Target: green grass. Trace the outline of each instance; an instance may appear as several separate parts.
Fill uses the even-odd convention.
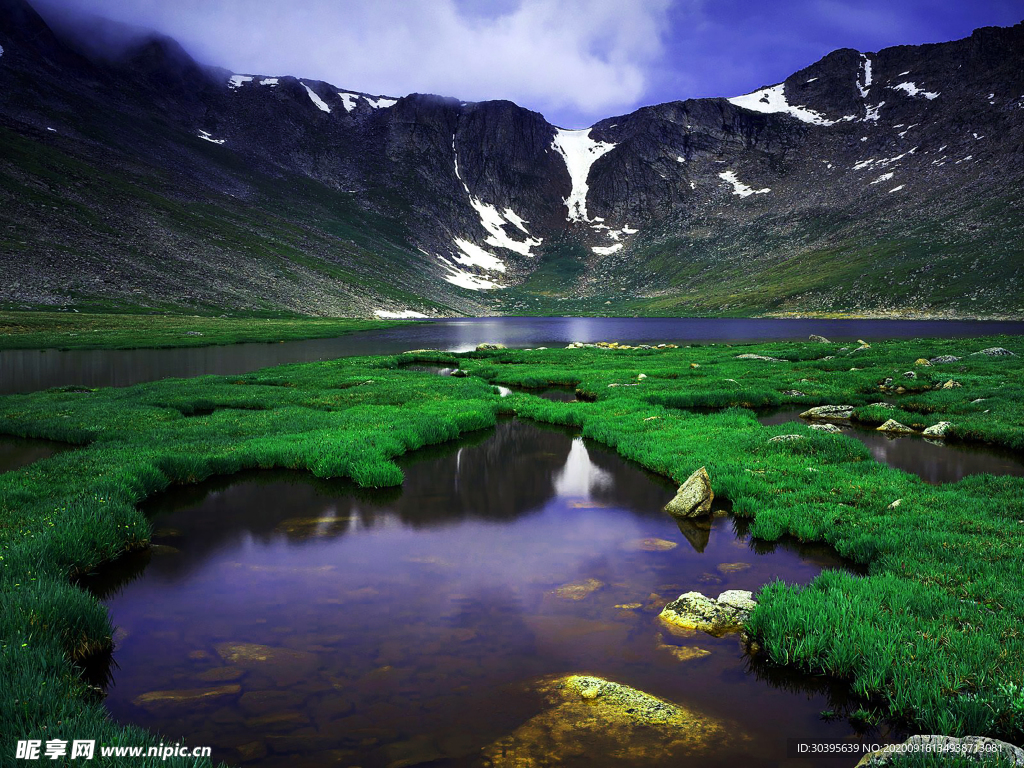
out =
[[[1024,451],[1024,342],[1006,339],[884,341],[851,356],[834,344],[778,343],[746,346],[710,345],[672,350],[553,350],[351,358],[268,369],[247,375],[159,381],[120,389],[45,392],[0,398],[0,433],[68,441],[83,446],[0,476],[0,719],[8,738],[98,738],[109,743],[148,743],[154,738],[112,722],[78,673],[76,662],[111,645],[106,608],[73,584],[76,576],[148,541],[149,527],[138,502],[171,486],[249,469],[295,468],[322,477],[347,477],[366,487],[397,486],[403,477],[393,458],[492,425],[501,413],[572,427],[660,474],[682,481],[697,467],[707,466],[717,494],[730,500],[735,515],[751,519],[751,534],[768,542],[786,536],[827,543],[866,570],[863,574],[828,571],[808,585],[766,584],[749,627],[769,661],[845,680],[862,699],[866,719],[901,721],[917,732],[999,736],[1020,743],[1024,736],[1024,636],[1024,478],[973,476],[954,485],[936,486],[876,462],[861,442],[791,424],[763,428],[744,405],[850,403],[869,424],[889,416],[920,425],[952,421],[951,439],[971,439]],[[574,385],[590,402],[558,403],[520,392],[501,399],[491,385]],[[878,384],[913,368],[919,375],[894,412],[869,406],[883,397]],[[456,362],[472,375],[457,379],[403,369],[410,362]],[[962,355],[959,363],[914,368],[914,359],[942,354]],[[970,352],[995,344],[1013,349],[1019,357],[968,356]],[[783,363],[735,359],[748,350],[786,359]],[[769,443],[770,436],[801,433],[801,442]],[[964,386],[949,391],[931,388],[952,377]],[[802,399],[782,394],[792,388],[807,393]]]
[[[41,348],[78,349],[116,349],[190,347],[253,342],[269,342],[331,337],[367,330],[377,330],[404,324],[403,321],[363,320],[343,318],[275,317],[246,317],[224,318],[204,316],[137,314],[109,314],[35,311],[17,312],[0,312],[0,349],[32,349]]]

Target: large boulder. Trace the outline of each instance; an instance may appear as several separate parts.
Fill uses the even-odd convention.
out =
[[[812,334],[808,337],[810,341],[820,343],[827,343],[825,344],[831,343],[827,338],[816,334]]]
[[[938,364],[958,362],[962,358],[956,356],[950,355],[941,355],[936,357],[931,358],[930,361],[933,364]]]
[[[944,438],[948,430],[952,425],[952,423],[947,421],[942,421],[925,429],[923,435],[927,437],[940,438]]]
[[[697,470],[680,486],[675,497],[664,507],[665,511],[679,518],[691,518],[710,514],[714,495],[710,479],[705,467],[701,467]]]
[[[801,418],[825,420],[849,420],[853,417],[854,406],[850,405],[825,405],[812,408],[800,414]]]
[[[901,755],[913,755],[919,758],[931,755],[936,758],[936,764],[944,760],[976,763],[980,766],[1004,766],[1008,768],[1024,768],[1024,750],[1009,743],[986,737],[970,736],[960,738],[941,735],[914,735],[901,744],[890,745],[881,750],[866,754],[855,768],[883,768],[900,764]]]
[[[499,343],[485,343],[477,344],[476,351],[492,351],[503,350],[507,349],[506,345]]]
[[[709,597],[699,592],[693,591],[683,594],[664,608],[659,616],[662,621],[673,627],[691,630],[697,630],[719,635],[729,632],[742,630],[756,604],[750,591],[742,590],[729,590],[721,593],[717,599]]]

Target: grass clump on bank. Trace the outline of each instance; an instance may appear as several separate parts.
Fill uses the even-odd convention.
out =
[[[888,417],[924,424],[951,421],[950,438],[981,439],[1019,450],[1024,448],[1023,357],[968,354],[997,344],[1024,353],[1015,339],[964,340],[892,341],[852,354],[836,345],[787,343],[652,350],[585,349],[411,354],[285,366],[245,375],[172,380],[91,392],[55,391],[0,398],[0,433],[70,441],[84,446],[0,476],[0,645],[0,715],[11,738],[99,738],[109,743],[144,743],[141,732],[112,723],[73,665],[90,652],[110,647],[110,626],[104,607],[73,584],[74,577],[148,540],[150,526],[136,505],[171,485],[257,468],[303,469],[322,477],[348,477],[365,486],[398,486],[403,476],[392,458],[493,424],[500,413],[572,426],[654,471],[682,482],[697,466],[707,466],[717,493],[731,500],[735,514],[752,519],[751,533],[768,541],[786,535],[826,543],[867,570],[863,575],[828,571],[809,585],[769,584],[761,592],[750,628],[771,661],[846,680],[866,701],[871,717],[901,720],[917,731],[1024,739],[1024,632],[1024,478],[973,476],[953,485],[935,486],[876,462],[860,442],[795,424],[762,427],[747,406],[849,404],[868,422]],[[520,392],[501,399],[492,384],[537,388],[554,384],[576,386],[589,402],[559,403]],[[407,370],[406,364],[455,363],[471,375],[460,379]],[[914,369],[914,389],[895,396],[878,387]],[[962,358],[954,363],[914,367],[914,360],[948,354]],[[753,352],[787,362],[737,358]],[[771,443],[780,434],[800,434],[801,440]],[[884,398],[898,403],[896,410],[871,406]],[[933,389],[952,378],[962,387]]]
[[[0,312],[0,349],[116,349],[193,347],[251,342],[271,342],[332,337],[365,330],[378,330],[402,324],[402,321],[364,320],[345,318],[279,317],[226,317],[131,314],[101,314],[70,312],[21,311]]]

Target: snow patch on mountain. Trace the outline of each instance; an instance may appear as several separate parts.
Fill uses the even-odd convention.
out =
[[[919,95],[929,100],[933,100],[939,96],[941,92],[930,92],[923,89],[918,86],[914,82],[906,81],[893,86],[889,86],[890,89],[903,91],[912,97]]]
[[[459,287],[471,290],[485,290],[500,289],[505,287],[487,278],[459,268],[455,265],[445,259],[441,258],[442,266],[447,270],[448,274],[444,275],[443,279],[448,282]]]
[[[375,310],[374,314],[383,319],[423,319],[429,317],[425,314],[410,310],[395,311]]]
[[[484,202],[471,193],[459,170],[458,157],[454,134],[452,140],[455,174],[469,197],[469,202],[480,218],[481,225],[488,233],[485,243],[494,247],[504,248],[525,256],[533,257],[532,248],[539,245],[543,242],[542,238],[533,238],[526,227],[526,221],[507,206],[502,213],[494,206]],[[514,240],[504,229],[509,225],[516,227],[528,237],[523,241]],[[493,259],[495,258],[475,245],[478,250]],[[467,250],[460,245],[460,249],[467,255]],[[457,239],[456,244],[467,241]],[[500,271],[504,271],[503,264]]]
[[[571,184],[570,194],[564,201],[568,210],[567,221],[591,221],[587,214],[587,196],[589,189],[587,182],[590,170],[596,160],[616,147],[615,143],[594,141],[590,136],[591,129],[573,130],[557,129],[551,147],[562,156],[570,176]]]
[[[734,194],[744,198],[753,194],[763,194],[771,192],[770,188],[754,189],[739,181],[734,171],[727,171],[719,174],[720,178],[732,185]]]
[[[455,238],[454,243],[462,254],[454,257],[456,262],[465,266],[476,267],[490,271],[505,272],[507,267],[500,259],[476,244],[462,238]]]
[[[273,77],[269,78],[264,78],[259,81],[259,84],[264,86],[275,87],[279,84],[279,78]]]
[[[232,75],[228,81],[228,86],[233,89],[237,89],[241,87],[245,84],[252,81],[255,77],[246,75]]]
[[[595,254],[602,255],[609,255],[623,249],[623,243],[616,243],[609,246],[596,246],[591,249]]]
[[[319,109],[330,114],[332,108],[325,102],[305,83],[301,83],[305,89],[311,100]]]
[[[511,208],[507,208],[502,212],[502,216],[526,234],[530,234],[525,225],[528,223],[516,214]]]
[[[888,172],[881,175],[870,183],[872,185],[880,183],[889,180],[893,178],[894,174],[893,172]]]
[[[382,108],[387,108],[392,106],[397,103],[397,99],[386,97],[380,97],[376,99],[372,99],[368,97],[364,97],[370,106],[375,109]]]
[[[533,256],[531,249],[541,244],[543,239],[530,237],[528,232],[520,226],[528,236],[525,241],[517,241],[510,237],[504,229],[507,220],[496,208],[470,195],[470,204],[479,215],[482,225],[489,235],[484,242],[489,245],[510,250],[525,256]],[[513,215],[520,222],[524,221],[513,213]],[[508,220],[514,227],[514,222]]]
[[[880,118],[879,110],[885,103],[885,101],[881,101],[876,105],[872,106],[868,105],[865,106],[866,112],[863,121],[878,121]]]
[[[2,45],[0,45],[0,57],[2,57],[4,50]]]
[[[747,94],[726,99],[732,104],[752,111],[764,113],[785,113],[801,121],[817,125],[828,126],[833,125],[836,121],[830,120],[820,113],[803,106],[795,106],[788,103],[784,90],[784,82]]]
[[[869,57],[862,53],[861,58],[860,76],[858,78],[857,86],[860,93],[861,97],[866,99],[872,82],[872,63]]]
[[[199,130],[197,137],[212,143],[219,144],[224,144],[226,139],[214,139],[210,133],[206,131]]]

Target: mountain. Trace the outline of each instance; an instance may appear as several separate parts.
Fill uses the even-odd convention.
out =
[[[837,50],[781,82],[740,97],[696,99],[649,106],[576,132],[552,126],[543,116],[506,101],[470,103],[432,95],[382,96],[290,76],[231,73],[202,66],[170,38],[136,33],[113,54],[101,55],[63,27],[55,31],[23,0],[0,1],[0,305],[348,315],[412,312],[427,314],[646,314],[838,312],[976,316],[1024,316],[1024,26],[979,29],[963,41],[871,51]]]

